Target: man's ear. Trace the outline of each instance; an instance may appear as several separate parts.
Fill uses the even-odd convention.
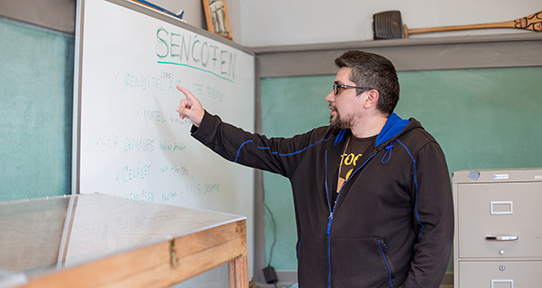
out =
[[[373,89],[366,92],[367,93],[367,97],[365,101],[364,106],[366,108],[376,107],[377,103],[379,99],[379,91],[375,89]]]

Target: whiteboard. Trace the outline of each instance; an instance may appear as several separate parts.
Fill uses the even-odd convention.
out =
[[[184,95],[176,89],[177,83],[191,90],[209,112],[220,115],[222,119],[248,131],[254,131],[255,57],[234,44],[210,33],[193,28],[172,17],[142,7],[129,1],[83,0],[80,5],[76,43],[76,97],[74,105],[78,123],[74,133],[77,150],[74,154],[74,189],[78,194],[102,193],[120,196],[127,200],[135,199],[247,216],[249,278],[253,278],[253,246],[254,170],[224,160],[190,136],[191,123],[187,120],[181,120],[175,110]]]

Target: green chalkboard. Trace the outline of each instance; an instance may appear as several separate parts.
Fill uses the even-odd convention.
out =
[[[403,118],[415,117],[434,136],[441,145],[447,158],[450,173],[462,169],[542,167],[542,80],[542,67],[520,68],[400,72],[401,98],[395,112]],[[329,112],[325,96],[330,92],[335,75],[327,76],[274,78],[261,80],[262,132],[268,136],[291,136],[328,123]],[[295,249],[296,235],[293,202],[288,179],[269,173],[264,173],[264,188],[265,202],[274,217],[276,225],[276,243],[273,248],[272,265],[279,270],[297,270]],[[266,212],[265,225],[266,259],[270,259],[270,252],[275,235],[270,213]],[[448,271],[454,269],[450,264]]]
[[[71,151],[73,68],[74,37],[6,20],[0,18],[0,148],[0,201],[5,201],[61,195],[71,193]]]

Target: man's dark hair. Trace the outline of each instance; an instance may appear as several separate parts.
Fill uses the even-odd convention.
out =
[[[335,59],[335,64],[340,68],[347,67],[352,68],[351,81],[355,82],[357,87],[368,87],[378,90],[380,95],[376,107],[379,111],[388,116],[393,112],[399,99],[399,82],[395,68],[391,61],[384,57],[376,54],[356,50],[352,50],[347,52]],[[360,89],[356,89],[359,95],[364,91]]]

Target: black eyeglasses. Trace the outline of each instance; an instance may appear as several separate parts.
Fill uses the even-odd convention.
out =
[[[353,88],[362,89],[364,92],[367,91],[374,89],[374,88],[363,87],[351,86],[343,85],[336,83],[334,83],[333,86],[333,90],[336,96],[339,92],[339,89],[343,88],[344,89],[351,89]]]

